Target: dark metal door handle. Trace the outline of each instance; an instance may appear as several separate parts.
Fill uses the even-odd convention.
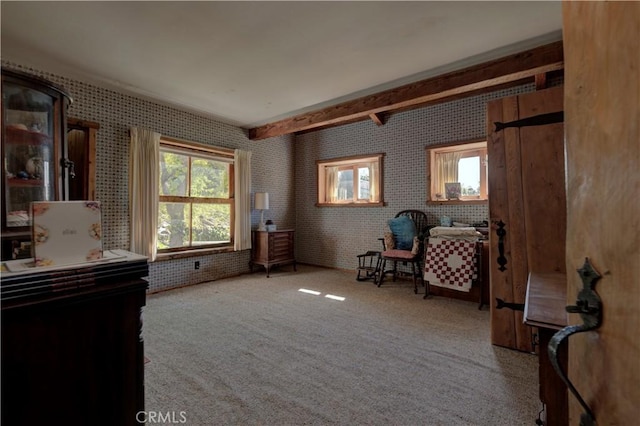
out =
[[[497,259],[497,264],[498,262],[499,268],[498,269],[502,272],[506,270],[507,259],[504,255],[504,238],[506,235],[506,231],[504,228],[506,224],[501,220],[498,223],[494,222],[497,226],[496,233],[498,237],[498,247],[499,255]]]
[[[598,329],[602,321],[602,303],[600,298],[594,289],[596,282],[600,279],[600,275],[594,270],[587,257],[582,268],[578,270],[583,283],[583,289],[579,292],[577,301],[575,306],[570,305],[566,307],[567,312],[572,313],[579,313],[583,321],[583,325],[574,325],[566,327],[554,334],[549,343],[548,348],[549,357],[552,364],[557,373],[582,406],[584,411],[579,422],[581,426],[595,426],[595,417],[592,411],[578,392],[558,362],[558,351],[563,342],[568,341],[569,337],[577,333]]]
[[[65,158],[61,160],[62,166],[62,167],[70,169],[69,170],[69,174],[70,178],[75,178],[76,174],[75,173],[75,166],[74,162],[66,158]]]

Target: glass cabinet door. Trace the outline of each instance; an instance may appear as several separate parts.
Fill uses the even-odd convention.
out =
[[[3,69],[2,98],[2,123],[3,131],[2,152],[4,183],[2,214],[4,231],[22,231],[31,225],[29,210],[31,201],[45,201],[62,199],[61,172],[60,160],[63,156],[64,121],[67,100],[63,93],[46,86],[38,87],[38,80],[22,82],[19,78],[8,77]]]
[[[6,83],[3,88],[5,134],[4,153],[6,201],[5,205],[6,223],[7,228],[30,226],[28,210],[31,201],[40,201],[55,200],[55,152],[52,115],[54,98],[46,94],[20,85]]]

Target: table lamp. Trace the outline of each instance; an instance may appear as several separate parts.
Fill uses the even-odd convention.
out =
[[[261,216],[259,225],[258,230],[261,231],[266,231],[266,228],[264,218],[264,210],[269,210],[269,194],[264,192],[256,192],[255,197],[254,208],[261,211]]]

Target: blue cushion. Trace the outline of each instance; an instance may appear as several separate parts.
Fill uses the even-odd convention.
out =
[[[390,229],[394,236],[396,245],[395,248],[401,250],[411,250],[413,246],[413,239],[417,234],[414,222],[408,216],[401,216],[389,220],[388,223]]]

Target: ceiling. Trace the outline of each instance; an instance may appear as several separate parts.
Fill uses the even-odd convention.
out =
[[[131,2],[61,2],[1,1],[2,59],[16,62],[193,112],[245,128],[255,127],[494,59],[561,39],[562,17],[560,1],[483,1],[411,2],[391,1],[357,2],[335,1],[315,2],[295,1],[275,2],[153,1]]]

